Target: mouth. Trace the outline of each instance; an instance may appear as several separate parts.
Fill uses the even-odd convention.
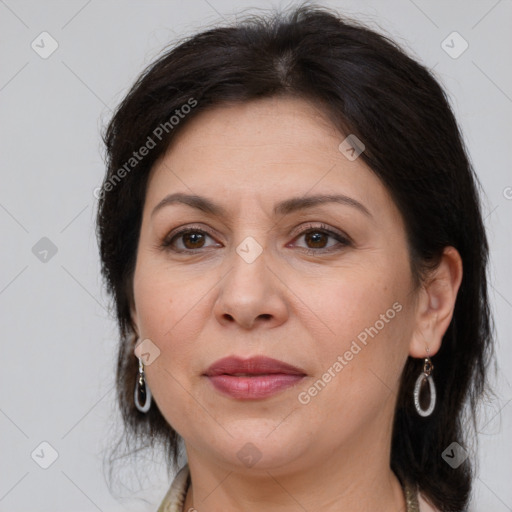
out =
[[[302,369],[279,360],[260,356],[244,359],[234,356],[230,356],[214,362],[203,375],[207,377],[215,390],[226,396],[241,400],[253,400],[267,398],[296,384],[307,375]]]

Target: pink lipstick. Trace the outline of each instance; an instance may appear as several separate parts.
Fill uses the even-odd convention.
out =
[[[305,377],[306,373],[301,369],[281,361],[263,356],[257,356],[246,359],[235,356],[230,356],[221,359],[212,364],[204,374],[218,391],[233,398],[249,400],[266,398],[294,385]]]

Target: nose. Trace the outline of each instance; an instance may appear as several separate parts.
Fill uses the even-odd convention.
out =
[[[230,260],[231,267],[219,285],[219,293],[214,308],[214,313],[219,323],[225,326],[236,324],[243,329],[249,330],[259,323],[264,328],[274,328],[285,322],[288,315],[288,310],[286,296],[286,288],[276,270],[272,269],[266,249],[253,261],[245,259],[234,250]]]

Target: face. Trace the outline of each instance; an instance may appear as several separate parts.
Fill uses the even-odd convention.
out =
[[[300,99],[271,98],[233,106],[220,107],[198,115],[179,133],[171,148],[154,166],[149,177],[135,269],[133,317],[140,339],[150,339],[160,354],[145,367],[146,379],[157,405],[169,424],[183,437],[189,454],[197,453],[225,467],[245,468],[244,454],[257,458],[259,470],[309,467],[327,459],[389,438],[400,375],[406,360],[414,324],[412,285],[403,219],[382,183],[360,158],[350,160],[338,148],[345,137],[333,127],[319,109]],[[205,372],[217,360],[232,355],[245,359],[255,356],[267,356],[300,368],[303,377],[282,377],[287,384],[268,396],[227,394],[217,389]],[[167,196],[178,193],[199,196],[216,205],[218,212],[171,200]],[[315,196],[346,196],[344,200],[306,203],[302,199]]]

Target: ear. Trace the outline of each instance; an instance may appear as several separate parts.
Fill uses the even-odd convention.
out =
[[[448,328],[452,318],[458,291],[462,280],[463,271],[462,260],[458,251],[453,246],[449,246],[444,249],[441,261],[438,267],[429,278],[428,282],[423,285],[419,293],[416,309],[416,319],[415,326],[409,347],[409,355],[415,358],[423,358],[436,354],[441,346],[443,336]]]

